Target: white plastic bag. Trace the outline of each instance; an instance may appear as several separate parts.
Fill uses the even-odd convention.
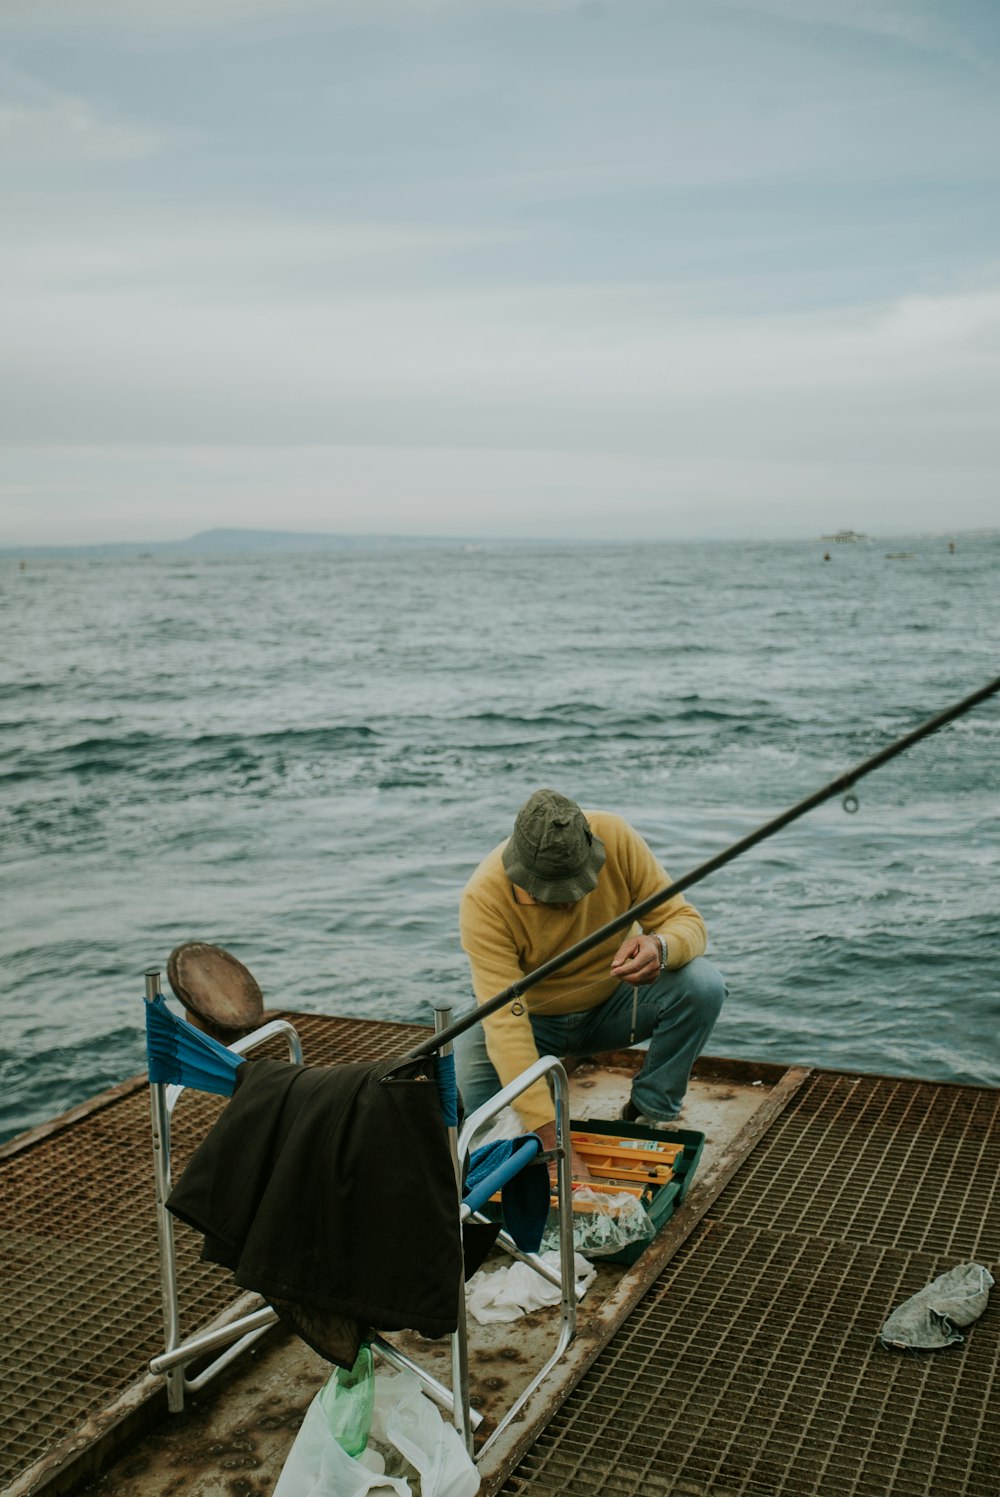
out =
[[[573,1211],[573,1235],[575,1250],[589,1258],[613,1255],[632,1243],[649,1241],[655,1234],[654,1225],[640,1199],[627,1192],[611,1195],[594,1191],[582,1184],[574,1185],[573,1200],[581,1208]],[[559,1240],[558,1212],[551,1211],[541,1242],[542,1253],[557,1247]]]
[[[480,1486],[479,1475],[456,1429],[444,1420],[436,1407],[422,1392],[416,1378],[407,1372],[376,1378],[375,1408],[372,1424],[373,1437],[378,1441],[383,1429],[385,1442],[402,1455],[418,1476],[420,1497],[474,1497]]]
[[[375,1399],[368,1449],[357,1459],[348,1456],[335,1441],[318,1396],[311,1402],[282,1469],[272,1497],[366,1497],[367,1493],[419,1497],[473,1497],[480,1485],[479,1475],[456,1430],[442,1418],[434,1404],[421,1392],[418,1380],[411,1373],[390,1373],[380,1368],[375,1375]],[[383,1454],[394,1475],[380,1473]]]
[[[406,1480],[378,1474],[344,1452],[333,1436],[317,1395],[310,1404],[285,1462],[272,1497],[363,1497],[370,1492],[408,1494],[412,1491]]]

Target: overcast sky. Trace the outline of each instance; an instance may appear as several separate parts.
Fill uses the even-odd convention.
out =
[[[256,0],[2,0],[0,33],[0,545],[170,539],[213,526],[547,537],[797,536],[848,526],[875,533],[1000,525],[1000,0]]]

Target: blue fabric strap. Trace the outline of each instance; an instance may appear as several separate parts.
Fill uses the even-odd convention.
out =
[[[458,1093],[454,1053],[440,1054],[436,1057],[435,1075],[443,1118],[447,1127],[458,1127]]]
[[[244,1059],[213,1038],[171,1012],[162,994],[158,994],[154,1000],[145,999],[148,1071],[151,1082],[181,1085],[223,1096],[232,1096],[236,1072]]]

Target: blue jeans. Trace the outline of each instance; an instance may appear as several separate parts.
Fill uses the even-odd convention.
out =
[[[575,1057],[619,1049],[634,1041],[650,1041],[645,1063],[633,1082],[632,1101],[639,1112],[656,1121],[671,1121],[678,1115],[686,1092],[691,1067],[707,1041],[727,993],[721,974],[707,959],[699,956],[683,967],[662,972],[654,982],[637,987],[622,982],[604,1003],[577,1014],[529,1015],[539,1055]],[[487,1053],[483,1024],[477,1024],[455,1040],[457,1077],[466,1113],[474,1111],[500,1090],[500,1081]]]

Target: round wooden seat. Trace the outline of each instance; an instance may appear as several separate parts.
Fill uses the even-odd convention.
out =
[[[210,944],[194,941],[180,944],[171,952],[167,962],[167,976],[173,991],[186,1010],[186,1016],[192,1024],[228,1045],[260,1025],[264,1002],[260,988],[249,970],[226,950]]]

